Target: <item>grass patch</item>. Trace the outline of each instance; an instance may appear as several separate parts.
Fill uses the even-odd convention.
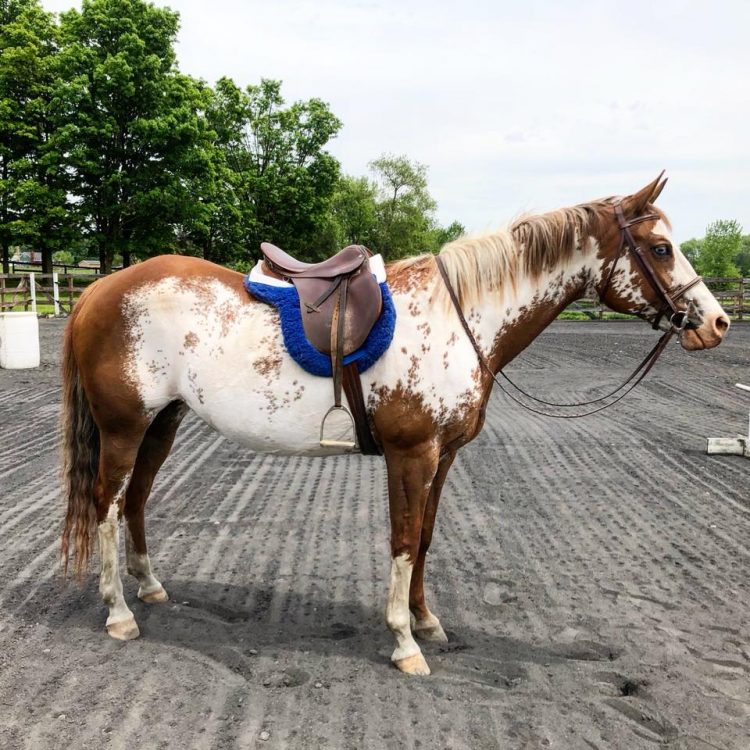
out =
[[[37,315],[50,315],[54,314],[54,305],[51,303],[41,303],[37,302]],[[20,312],[31,311],[31,306],[25,306],[20,303],[11,308],[5,308],[0,312]],[[61,312],[62,310],[62,304],[61,306]],[[65,308],[67,311],[67,306]]]
[[[600,320],[598,312],[592,311],[590,314],[580,310],[563,311],[558,317],[558,320],[596,321],[601,320],[634,320],[635,316],[613,312],[605,311]]]

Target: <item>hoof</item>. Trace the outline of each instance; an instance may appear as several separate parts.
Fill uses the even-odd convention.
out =
[[[395,660],[394,663],[399,670],[405,674],[425,676],[431,673],[426,661],[421,653],[416,654],[399,660]]]
[[[146,593],[141,593],[139,590],[138,596],[144,603],[159,603],[168,601],[168,595],[164,588],[162,587],[156,590]]]
[[[412,632],[415,637],[421,640],[429,642],[436,642],[443,643],[448,642],[448,637],[440,624],[429,626],[421,629],[417,627],[414,628]]]
[[[139,637],[140,632],[134,617],[130,617],[129,619],[112,623],[106,626],[109,635],[115,639],[125,641],[134,639]]]

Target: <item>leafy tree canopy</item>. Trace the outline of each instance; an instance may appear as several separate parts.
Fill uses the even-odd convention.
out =
[[[375,180],[347,176],[340,180],[334,199],[333,214],[341,244],[363,244],[390,259],[427,252],[437,252],[443,244],[454,239],[465,231],[460,223],[454,222],[448,227],[440,227],[435,217],[436,203],[428,191],[426,166],[409,160],[406,156],[385,155],[369,163]]]
[[[202,135],[197,111],[201,108],[201,92],[196,83],[176,70],[173,46],[178,28],[178,14],[139,0],[84,0],[81,11],[72,10],[62,14],[61,29],[64,46],[60,54],[60,79],[56,94],[62,123],[58,138],[71,180],[69,190],[75,195],[78,218],[97,242],[103,268],[110,269],[115,253],[122,253],[127,263],[132,250],[144,253],[162,252],[174,247],[173,224],[189,206],[182,176]]]
[[[281,82],[268,79],[242,89],[226,77],[217,83],[212,120],[223,162],[232,173],[230,180],[234,194],[243,202],[239,209],[244,228],[244,246],[254,252],[262,241],[270,241],[309,259],[324,258],[331,250],[328,226],[332,200],[339,178],[339,162],[324,149],[342,126],[325,102],[315,98],[287,106],[281,94]]]
[[[726,277],[735,277],[741,275],[734,261],[740,251],[742,244],[742,228],[736,220],[717,220],[708,225],[705,236],[701,242],[700,249],[697,259],[696,268],[703,276]]]
[[[165,252],[189,253],[244,268],[262,240],[272,241],[306,260],[320,260],[346,244],[361,243],[392,258],[435,250],[464,231],[458,222],[442,228],[435,219],[436,204],[427,187],[427,167],[402,156],[385,155],[371,163],[372,178],[341,176],[339,162],[325,149],[343,125],[326,103],[316,98],[287,104],[278,81],[264,79],[243,89],[225,77],[213,87],[179,73],[174,47],[179,24],[179,14],[142,0],[84,0],[80,9],[62,13],[59,24],[36,0],[0,0],[0,248],[6,267],[12,245],[41,250],[47,272],[54,257],[75,260],[98,253],[103,271],[110,270],[116,258],[129,265],[131,255],[142,257]]]
[[[698,266],[698,261],[703,244],[703,240],[701,239],[692,238],[680,244],[680,249],[694,268]]]
[[[379,251],[389,258],[416,254],[430,249],[430,231],[435,225],[434,213],[437,205],[427,190],[427,167],[417,162],[412,162],[405,156],[385,155],[369,163],[378,189],[377,213],[378,219],[375,244]]]
[[[42,251],[44,271],[51,271],[52,252],[70,239],[71,229],[68,214],[69,208],[60,159],[54,145],[53,88],[57,77],[56,56],[58,45],[58,31],[51,14],[44,11],[37,0],[0,0],[0,245],[2,249],[3,271],[7,273],[11,245],[30,244]]]

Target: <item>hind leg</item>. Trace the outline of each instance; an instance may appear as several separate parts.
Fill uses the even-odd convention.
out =
[[[162,585],[153,574],[146,544],[144,513],[145,505],[150,493],[155,476],[171,450],[176,432],[187,410],[185,403],[176,401],[171,403],[158,414],[149,427],[140,446],[132,476],[127,490],[124,509],[126,524],[126,557],[128,573],[136,577],[139,582],[138,598],[148,603],[167,601],[168,596]]]
[[[106,625],[109,635],[120,640],[128,640],[138,637],[139,631],[133,615],[124,600],[118,560],[119,538],[119,524],[122,507],[136,458],[143,430],[135,429],[129,432],[121,430],[116,434],[102,433],[98,476],[95,489],[96,508],[101,569],[99,589],[103,600],[109,611]]]

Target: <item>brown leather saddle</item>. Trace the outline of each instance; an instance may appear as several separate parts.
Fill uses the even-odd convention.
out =
[[[301,262],[270,243],[262,243],[261,248],[266,264],[272,271],[293,284],[298,292],[304,332],[311,344],[319,351],[331,357],[334,394],[334,404],[324,416],[321,425],[320,446],[355,450],[358,441],[360,452],[370,454],[381,454],[369,428],[356,362],[344,366],[343,358],[361,347],[382,312],[382,294],[378,283],[369,267],[370,252],[365,246],[353,245],[346,247],[334,256],[320,263],[312,264]],[[335,411],[344,412],[352,422],[357,441],[325,438],[326,419]],[[342,385],[346,393],[351,412],[341,404]]]

